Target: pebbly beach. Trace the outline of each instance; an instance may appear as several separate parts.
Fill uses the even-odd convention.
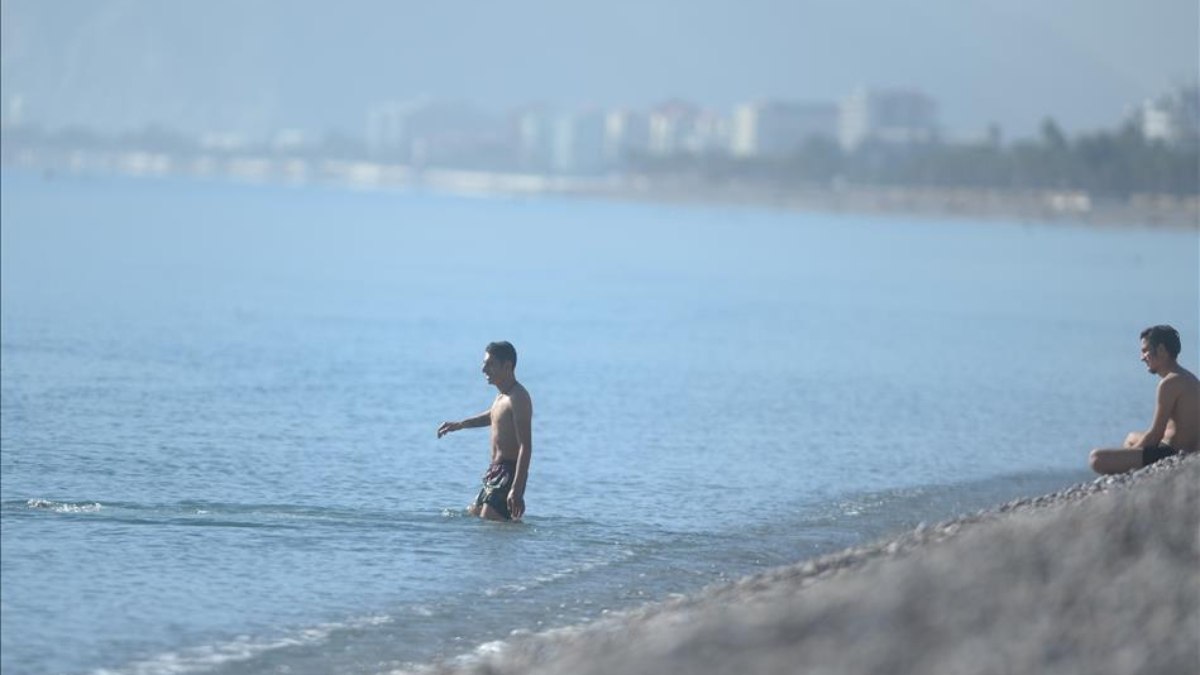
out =
[[[416,672],[438,675],[740,673],[1000,674],[1005,673],[1200,673],[1200,456],[1169,458],[1133,473],[1101,478],[1044,496],[1022,499],[935,525],[923,525],[889,538],[708,588],[691,595],[608,615],[587,625],[515,636],[458,659],[418,668]]]

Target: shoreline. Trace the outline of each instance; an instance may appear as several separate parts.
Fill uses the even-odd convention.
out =
[[[58,175],[114,175],[141,177],[219,178],[255,184],[303,185],[312,184],[363,190],[426,190],[471,196],[539,197],[544,196],[578,197],[625,202],[766,208],[794,212],[954,218],[1111,226],[1137,226],[1200,229],[1200,195],[1185,196],[1136,194],[1126,199],[1092,195],[1077,189],[1052,190],[800,183],[784,187],[734,180],[718,180],[691,175],[659,176],[616,174],[591,177],[477,170],[424,168],[362,160],[203,155],[188,157],[141,151],[111,152],[67,151],[44,155],[14,153],[4,158],[4,166],[40,173],[49,180]]]
[[[888,538],[706,588],[687,596],[610,614],[590,623],[536,634],[519,633],[452,660],[392,672],[446,675],[504,675],[520,673],[794,673],[972,673],[1051,672],[1073,673],[1184,672],[1200,663],[1200,573],[1200,454],[1168,459],[1130,474],[1103,477],[1046,495],[1021,499],[931,526],[924,525]]]
[[[805,213],[850,214],[943,219],[1009,220],[1022,223],[1058,223],[1091,226],[1132,226],[1200,229],[1200,197],[1179,198],[1161,195],[1135,195],[1125,201],[1109,197],[1094,197],[1080,190],[1007,190],[996,188],[951,188],[947,187],[862,185],[836,186],[803,185],[790,189],[775,189],[759,185],[697,181],[674,184],[670,181],[644,183],[633,177],[617,188],[579,193],[624,201],[694,204],[713,206],[750,206]]]

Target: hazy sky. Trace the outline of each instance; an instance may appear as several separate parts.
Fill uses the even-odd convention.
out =
[[[569,107],[587,104],[645,106],[672,96],[723,109],[757,97],[838,101],[858,85],[920,87],[939,101],[943,125],[950,134],[973,134],[998,121],[1009,137],[1028,134],[1049,114],[1071,131],[1115,127],[1129,105],[1200,76],[1200,2],[1187,0],[612,0],[591,3],[565,0],[391,0],[178,0],[2,0],[1,86],[6,117],[19,96],[25,120],[56,126],[83,122],[106,129],[135,128],[155,121],[189,130],[264,130],[282,127],[362,133],[365,108],[372,103],[424,94],[468,99],[498,110],[536,99]]]

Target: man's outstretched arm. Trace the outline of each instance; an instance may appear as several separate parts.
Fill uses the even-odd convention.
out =
[[[490,425],[491,415],[490,410],[476,416],[457,422],[443,422],[438,429],[437,436],[439,438],[451,432],[460,430],[466,428],[476,428]]]

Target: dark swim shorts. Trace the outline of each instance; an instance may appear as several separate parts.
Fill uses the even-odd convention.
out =
[[[512,461],[504,461],[490,465],[483,475],[482,480],[483,485],[475,501],[475,507],[481,507],[485,504],[507,520],[511,520],[511,514],[508,507],[507,500],[515,473],[516,463]]]
[[[1143,466],[1147,466],[1168,457],[1178,454],[1178,451],[1165,444],[1161,444],[1152,448],[1147,448],[1143,450]]]

